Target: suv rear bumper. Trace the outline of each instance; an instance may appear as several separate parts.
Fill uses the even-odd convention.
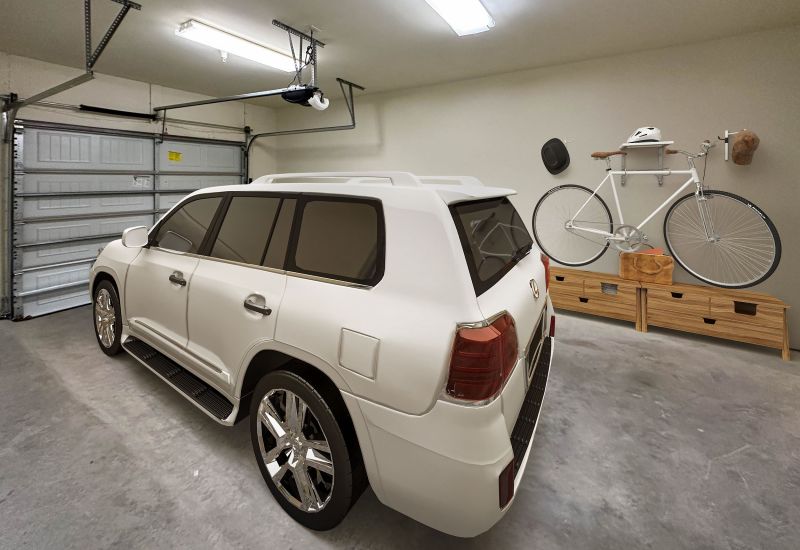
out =
[[[522,360],[518,363],[502,395],[485,406],[469,407],[439,400],[429,412],[420,416],[408,415],[347,394],[343,394],[351,411],[357,404],[366,422],[357,430],[366,464],[375,468],[369,474],[376,496],[386,505],[440,531],[459,537],[474,537],[487,530],[500,520],[510,507],[511,501],[501,509],[499,503],[499,476],[511,461],[515,462],[515,489],[519,486],[524,472],[538,420],[553,354],[553,338],[548,338],[550,353],[542,353],[524,400],[503,398],[510,388],[525,388],[525,369]]]

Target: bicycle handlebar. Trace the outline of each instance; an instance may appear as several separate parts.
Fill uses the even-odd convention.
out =
[[[704,140],[701,145],[701,152],[694,154],[684,150],[669,149],[665,149],[665,154],[682,154],[690,158],[701,158],[707,155],[710,149],[716,146],[716,144],[712,143],[708,140]]]

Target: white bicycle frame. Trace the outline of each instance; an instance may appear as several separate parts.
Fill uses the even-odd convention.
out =
[[[592,194],[570,220],[565,224],[568,229],[601,235],[610,241],[624,241],[625,237],[615,237],[614,233],[598,229],[590,228],[578,225],[575,220],[606,183],[610,182],[620,226],[625,224],[614,176],[647,175],[653,176],[690,175],[689,179],[683,184],[668,198],[635,227],[639,230],[683,192],[688,187],[694,183],[697,188],[698,197],[702,194],[702,184],[697,171],[694,165],[693,158],[689,157],[689,170],[611,170],[610,165],[610,160],[606,159],[608,164],[607,175],[595,189]],[[713,234],[713,230],[710,226],[710,220],[701,207],[700,213],[708,239]]]

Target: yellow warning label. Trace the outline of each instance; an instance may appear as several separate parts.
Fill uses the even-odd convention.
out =
[[[177,151],[168,151],[168,160],[174,162],[181,162],[182,158],[182,153]]]

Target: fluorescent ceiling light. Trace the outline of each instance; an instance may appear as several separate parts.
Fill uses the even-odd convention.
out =
[[[177,36],[191,40],[198,43],[206,45],[225,53],[241,57],[287,72],[292,72],[296,70],[293,58],[291,56],[192,19],[182,24],[175,32]]]
[[[469,35],[487,31],[496,25],[493,18],[479,0],[425,0],[451,27],[459,36]]]

